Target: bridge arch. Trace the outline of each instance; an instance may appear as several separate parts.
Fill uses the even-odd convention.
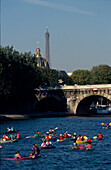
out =
[[[89,95],[81,96],[83,97],[79,98],[79,102],[78,100],[75,108],[75,113],[78,115],[89,115],[90,113],[90,107],[93,102],[96,104],[101,97],[104,102],[103,104],[106,105],[111,102],[110,100],[110,96],[109,96],[106,94],[102,95],[94,94],[93,95]]]
[[[49,96],[43,98],[37,102],[35,107],[35,111],[46,112],[60,112],[65,111],[64,102],[60,100],[61,99],[57,96],[53,96],[49,95]]]

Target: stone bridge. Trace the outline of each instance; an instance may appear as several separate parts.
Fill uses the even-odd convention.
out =
[[[66,111],[79,115],[89,114],[89,109],[91,104],[93,103],[102,102],[100,103],[101,105],[103,100],[104,102],[104,104],[109,105],[107,104],[111,104],[111,84],[103,84],[99,85],[83,85],[65,86],[65,85],[60,88],[43,88],[35,89],[36,96],[37,100],[37,105],[36,107],[43,111]],[[101,102],[100,100],[101,98]]]

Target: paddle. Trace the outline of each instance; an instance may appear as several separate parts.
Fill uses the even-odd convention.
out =
[[[97,139],[99,137],[95,136],[94,135],[93,139]]]
[[[28,138],[29,138],[33,136],[34,135],[30,135],[30,136],[25,137]]]
[[[54,130],[58,129],[58,128],[57,126]]]

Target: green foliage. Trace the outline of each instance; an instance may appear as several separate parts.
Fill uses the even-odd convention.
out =
[[[90,83],[93,84],[110,84],[111,82],[111,67],[107,65],[98,65],[100,66],[96,66],[92,68],[91,73],[91,79]]]
[[[90,71],[86,70],[77,70],[73,72],[71,77],[75,85],[76,84],[82,85],[89,84],[90,84],[90,80],[91,76]]]
[[[96,66],[91,69],[91,71],[85,70],[77,70],[73,72],[71,77],[75,85],[76,84],[80,85],[93,84],[111,84],[111,67],[107,65],[98,65],[100,66]]]
[[[35,55],[32,55],[31,52],[26,53],[20,53],[14,49],[13,50],[13,46],[9,47],[9,46],[5,47],[0,47],[0,103],[1,101],[10,100],[16,100],[16,101],[20,100],[22,101],[30,99],[31,100],[34,96],[34,89],[39,87],[40,86],[44,86],[53,87],[58,86],[60,85],[58,80],[62,78],[62,86],[63,84],[70,85],[77,84],[81,85],[90,84],[110,84],[111,82],[111,67],[107,65],[102,65],[94,67],[93,67],[91,71],[85,70],[78,70],[74,71],[71,77],[66,76],[68,75],[62,75],[64,76],[59,75],[57,70],[37,67],[36,59]]]

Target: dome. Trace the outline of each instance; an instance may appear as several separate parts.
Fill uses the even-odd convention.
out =
[[[36,56],[37,66],[40,67],[45,68],[45,67],[49,68],[49,64],[47,60],[41,56],[40,49],[41,48],[37,48],[36,51]]]

